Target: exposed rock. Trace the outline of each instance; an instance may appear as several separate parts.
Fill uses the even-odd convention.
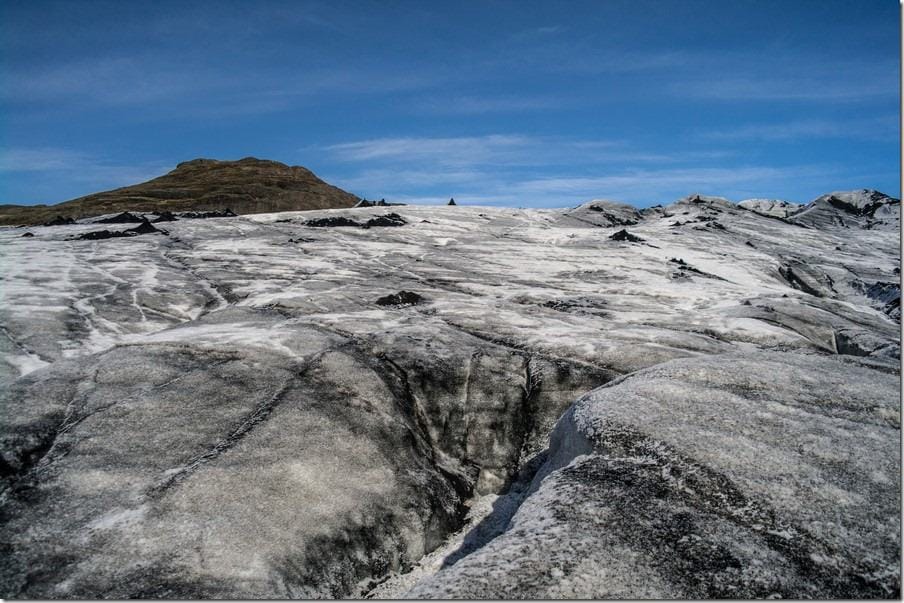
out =
[[[43,223],[43,226],[53,226],[68,225],[75,224],[75,220],[70,217],[64,217],[58,214],[56,217],[48,221]],[[8,223],[14,223],[21,222],[24,220],[12,220]]]
[[[134,223],[141,223],[145,219],[129,212],[122,212],[122,213],[106,218],[96,220],[95,223],[111,224]]]
[[[139,226],[122,231],[113,231],[105,230],[83,233],[75,237],[76,240],[101,240],[113,238],[131,237],[144,234],[150,234],[154,233],[167,234],[166,232],[155,227],[145,217]]]
[[[450,198],[449,202],[446,204],[449,206],[453,206],[457,205],[454,199],[455,198]]]
[[[377,299],[375,303],[382,306],[406,306],[419,304],[423,301],[422,297],[416,293],[408,291],[399,291],[401,292],[384,296]]]
[[[611,240],[618,241],[641,242],[645,241],[640,237],[634,235],[623,229],[623,230],[618,231],[609,237]]]
[[[240,214],[351,207],[358,201],[357,197],[319,179],[310,171],[302,167],[248,157],[237,161],[220,161],[209,159],[197,159],[181,163],[169,173],[144,183],[89,195],[50,206],[25,206],[7,205],[0,209],[0,224],[44,224],[55,215],[71,218],[88,217],[121,212],[221,212],[228,207]]]
[[[381,216],[373,217],[362,223],[344,216],[330,216],[308,220],[304,224],[310,227],[354,227],[363,228],[404,226],[407,222],[403,217],[395,213],[392,213]]]
[[[36,236],[32,233],[30,232],[26,232],[22,234],[21,237],[26,238],[32,237]]]
[[[364,225],[365,228],[376,227],[389,227],[402,226],[407,223],[403,217],[396,213],[391,213],[385,215],[372,218],[368,220]]]
[[[81,234],[74,238],[77,240],[99,240],[130,236],[122,232],[104,230],[99,231],[93,231]]]
[[[152,220],[152,223],[170,222],[175,221],[178,219],[172,212],[168,211],[162,211],[164,212],[154,213],[157,217]]]
[[[699,276],[721,280],[721,277],[700,270],[690,265],[680,258],[670,258],[669,262],[678,265],[678,272],[672,276],[674,277],[681,278],[686,278],[690,275],[687,273],[692,273]]]
[[[230,208],[226,208],[222,210],[195,212],[181,212],[178,214],[179,218],[192,219],[206,219],[211,218],[234,217],[238,216]]]
[[[359,222],[343,216],[331,216],[329,217],[319,218],[308,220],[304,223],[306,226],[313,227],[359,227],[363,226]]]
[[[145,218],[138,226],[127,230],[123,232],[134,234],[137,235],[143,234],[160,233],[164,233],[166,232],[155,227]]]

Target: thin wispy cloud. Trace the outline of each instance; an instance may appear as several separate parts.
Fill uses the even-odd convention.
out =
[[[796,178],[826,173],[826,168],[817,166],[789,166],[785,167],[763,166],[742,166],[730,168],[687,168],[636,170],[596,177],[558,178],[541,178],[513,184],[512,190],[526,194],[575,194],[592,195],[601,194],[605,196],[622,191],[645,193],[662,191],[680,187],[689,193],[703,190],[716,191],[722,188],[732,188],[757,181]]]
[[[339,143],[323,147],[323,151],[342,162],[363,162],[410,166],[491,166],[495,168],[518,167],[605,165],[632,163],[670,163],[719,159],[734,155],[732,151],[712,149],[684,149],[676,153],[642,149],[624,140],[588,140],[559,137],[499,133],[472,137],[423,137],[383,138]]]
[[[598,48],[584,41],[554,39],[550,41],[534,39],[530,44],[508,48],[489,58],[482,65],[486,68],[493,68],[511,72],[526,72],[585,77],[607,75],[618,75],[666,72],[687,66],[694,59],[687,52],[667,50],[627,50],[615,48]]]
[[[489,163],[497,167],[512,166],[534,166],[567,163],[589,163],[609,161],[639,161],[644,162],[667,161],[672,158],[666,155],[634,151],[626,147],[622,141],[610,140],[577,140],[558,137],[541,137],[518,134],[492,134],[478,137],[427,137],[385,138],[342,143],[326,146],[325,150],[339,160],[352,162],[379,161],[412,165],[485,165]]]
[[[157,69],[147,70],[141,61],[124,57],[100,60],[76,61],[44,69],[15,71],[9,74],[0,96],[5,100],[23,103],[38,102],[56,102],[64,99],[69,102],[96,101],[104,104],[143,103],[183,94],[188,90],[199,87],[211,88],[211,81],[200,73],[193,79],[186,73],[177,69],[165,70]]]
[[[425,113],[455,115],[475,115],[479,114],[542,111],[569,108],[581,103],[577,100],[565,97],[543,96],[449,96],[436,96],[420,100],[415,100],[412,104],[414,109]]]
[[[752,4],[711,1],[671,4],[666,12],[653,0],[569,3],[569,10],[546,3],[400,3],[308,1],[302,4],[267,0],[251,3],[201,1],[187,5],[143,3],[6,3],[0,27],[0,109],[6,119],[2,147],[18,155],[5,161],[22,169],[3,171],[5,197],[28,202],[65,199],[88,178],[100,189],[125,184],[123,174],[139,177],[149,158],[163,167],[200,156],[226,159],[254,155],[307,166],[326,179],[359,193],[442,199],[452,189],[486,201],[505,199],[521,205],[527,192],[550,204],[555,196],[610,195],[658,202],[690,192],[702,171],[682,181],[680,170],[719,169],[741,177],[756,169],[814,165],[840,165],[823,184],[766,170],[753,179],[735,183],[710,174],[714,186],[745,186],[756,194],[809,199],[829,189],[872,187],[899,194],[898,122],[899,88],[899,14],[894,3],[829,3],[815,20],[812,4],[763,0]],[[633,183],[636,176],[670,181],[668,190]],[[58,149],[74,155],[26,155],[21,150]]]
[[[3,149],[0,153],[0,172],[27,172],[32,171],[43,172],[57,170],[66,170],[84,163],[88,156],[82,152],[64,149],[48,148],[28,148],[24,149]]]
[[[444,190],[446,194],[408,195],[394,195],[376,191],[371,196],[385,196],[393,201],[420,203],[444,203],[452,195],[461,203],[476,205],[503,205],[527,207],[562,207],[574,205],[595,198],[605,198],[642,206],[658,203],[668,203],[688,194],[716,194],[739,200],[755,196],[764,189],[762,183],[767,180],[771,186],[779,186],[793,180],[804,180],[810,182],[824,182],[838,166],[799,165],[795,166],[742,166],[730,169],[696,168],[661,169],[623,171],[600,176],[561,176],[540,178],[523,181],[487,173],[469,174],[467,178],[433,182]],[[392,173],[385,173],[382,178],[363,180],[368,183],[381,182],[389,186],[393,185]],[[803,202],[810,199],[791,199]]]
[[[716,141],[759,140],[764,141],[797,141],[818,138],[836,138],[866,140],[895,140],[899,132],[899,121],[896,115],[886,117],[855,120],[800,120],[782,123],[767,123],[749,124],[736,127],[700,133],[701,138]]]
[[[339,185],[371,198],[385,197],[392,200],[417,199],[421,203],[453,196],[467,203],[560,206],[575,204],[592,198],[609,197],[644,205],[670,201],[693,192],[754,193],[804,179],[817,179],[838,169],[815,165],[795,165],[783,166],[744,164],[718,168],[706,167],[715,159],[724,160],[734,154],[730,151],[681,149],[669,152],[647,150],[619,141],[572,140],[509,134],[496,134],[481,137],[376,139],[331,145],[327,149],[337,160],[362,167],[350,175],[330,175]],[[423,190],[423,195],[412,195],[408,190]],[[648,165],[643,169],[632,167],[638,164]]]
[[[567,31],[567,27],[560,25],[544,25],[546,26],[533,27],[512,33],[508,37],[509,42],[519,43],[526,42],[534,43],[538,38],[545,38],[560,35]]]
[[[407,138],[385,138],[343,143],[327,146],[326,150],[342,160],[349,161],[391,160],[408,162],[415,161],[457,165],[481,163],[490,159],[519,154],[526,148],[534,145],[535,141],[528,137],[517,135],[489,135],[478,137],[458,137],[436,138],[411,137]]]
[[[314,96],[355,92],[370,95],[414,91],[433,87],[446,80],[427,74],[403,73],[388,76],[352,69],[328,70],[322,69],[305,71],[288,80],[280,73],[263,71],[238,81],[226,70],[204,64],[174,64],[147,57],[122,57],[93,61],[79,61],[45,70],[18,71],[8,75],[6,85],[0,92],[0,99],[24,104],[66,102],[67,106],[138,106],[152,112],[162,104],[166,106],[186,101],[204,100],[213,114],[221,114],[224,108],[234,110],[242,106],[253,112],[266,112],[292,106],[293,102]]]
[[[408,188],[438,187],[453,185],[472,184],[476,182],[485,183],[494,177],[483,170],[437,169],[432,166],[427,166],[422,169],[395,169],[391,168],[373,169],[366,169],[351,176],[345,177],[338,176],[330,179],[341,183],[342,187],[359,192],[363,196],[384,196],[389,193],[394,199],[398,199],[399,191]]]
[[[899,92],[896,79],[891,70],[886,70],[881,76],[864,78],[862,70],[852,69],[844,74],[825,74],[818,77],[794,75],[774,77],[768,75],[745,77],[698,78],[672,82],[669,87],[674,94],[685,97],[725,101],[790,101],[823,103],[849,103],[896,97]]]

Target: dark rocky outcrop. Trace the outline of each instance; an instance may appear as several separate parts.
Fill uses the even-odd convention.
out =
[[[308,220],[303,224],[310,227],[359,227],[363,226],[359,222],[343,216],[332,216]]]
[[[238,215],[229,208],[226,208],[222,210],[191,212],[180,212],[178,215],[179,218],[192,219],[205,219],[212,218],[235,217]]]
[[[150,221],[153,223],[156,223],[178,221],[176,215],[171,212],[167,211],[162,211],[164,212],[154,213],[157,217]]]
[[[143,222],[145,219],[130,212],[123,212],[121,213],[110,217],[97,220],[95,223],[108,224],[139,223]]]
[[[378,305],[383,306],[405,306],[420,304],[423,300],[422,296],[416,293],[408,291],[401,291],[397,293],[388,295],[379,298],[374,302]]]
[[[403,217],[395,213],[392,213],[381,216],[373,217],[362,223],[344,216],[330,216],[308,220],[304,224],[310,227],[356,227],[360,228],[383,227],[391,227],[402,226],[407,223]]]
[[[716,275],[702,271],[692,266],[680,258],[670,258],[668,262],[677,265],[677,271],[672,274],[672,278],[676,278],[680,279],[685,278],[689,278],[691,274],[707,278],[719,280],[725,280]]]
[[[166,232],[157,228],[146,219],[142,219],[142,222],[136,227],[122,231],[113,231],[105,230],[83,233],[74,238],[77,240],[101,240],[113,238],[122,238],[154,233],[167,234]]]
[[[165,233],[165,231],[159,229],[153,226],[145,217],[139,226],[123,231],[134,235],[146,234],[159,233]]]
[[[363,225],[365,228],[376,227],[391,227],[402,226],[407,223],[403,217],[395,213],[391,213],[381,216],[375,217],[370,219]]]
[[[44,226],[53,226],[68,225],[75,224],[75,220],[70,217],[65,217],[58,214],[56,217],[42,224]],[[7,223],[19,223],[25,220],[11,220]]]
[[[644,242],[644,239],[638,236],[634,235],[630,233],[626,230],[623,229],[613,234],[608,237],[612,240],[617,241],[640,242]]]

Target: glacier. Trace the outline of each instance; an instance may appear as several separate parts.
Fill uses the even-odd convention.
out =
[[[0,291],[0,339],[2,507],[0,593],[4,598],[747,598],[895,598],[900,594],[900,201],[873,190],[832,193],[800,207],[770,199],[739,203],[696,195],[646,210],[598,199],[570,209],[522,209],[466,206],[382,206],[167,221],[161,231],[96,241],[78,238],[99,228],[96,223],[0,229],[3,269]]]

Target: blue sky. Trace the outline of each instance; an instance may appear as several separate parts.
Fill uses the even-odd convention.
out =
[[[306,166],[325,179],[361,196],[408,202],[437,202],[454,196],[459,202],[519,206],[568,206],[593,198],[610,198],[648,207],[695,192],[732,198],[773,197],[802,202],[832,190],[872,187],[900,197],[899,98],[899,4],[894,1],[663,0],[395,2],[15,2],[0,0],[0,203],[52,203],[154,177],[193,157],[232,159],[253,156]]]

